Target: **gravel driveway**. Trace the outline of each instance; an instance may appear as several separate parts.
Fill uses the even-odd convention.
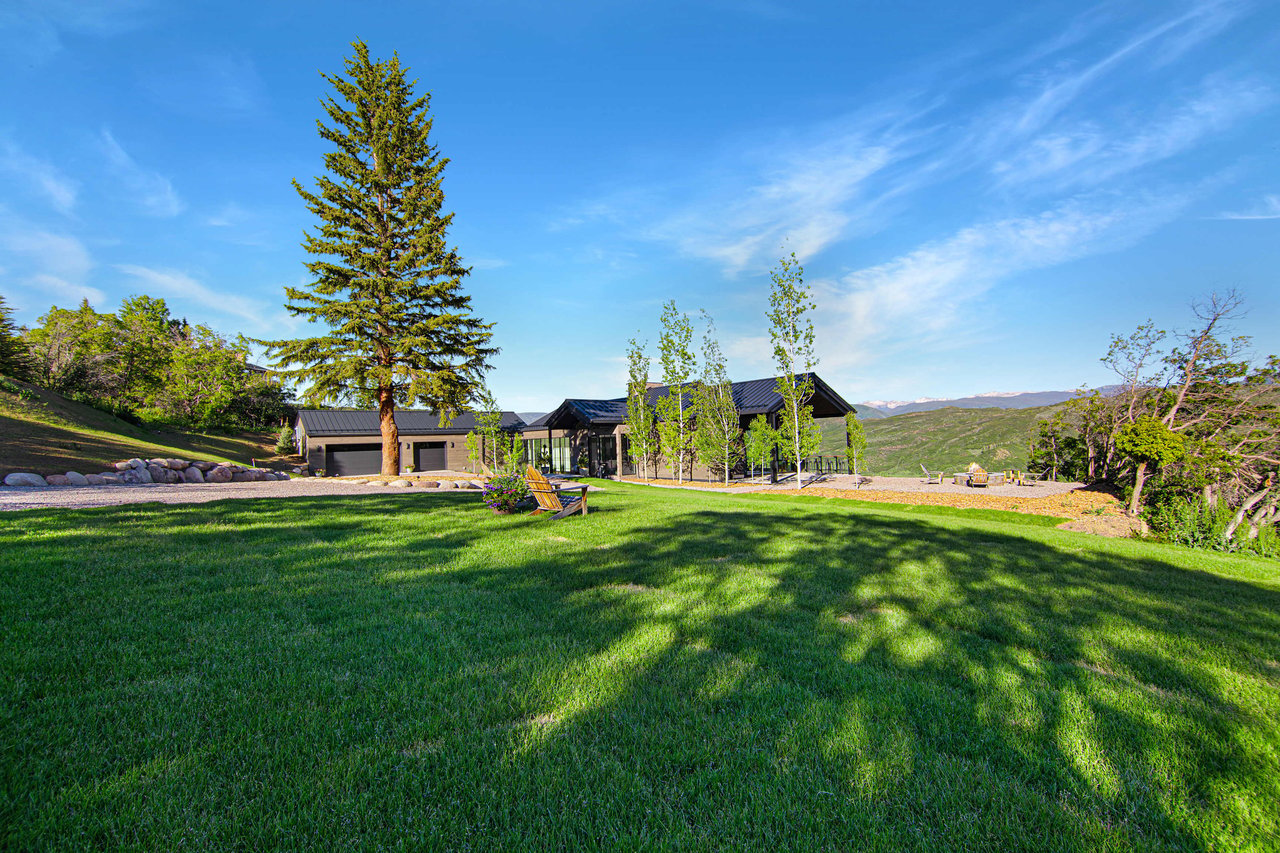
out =
[[[173,485],[163,484],[31,488],[0,486],[0,511],[39,508],[84,508],[121,505],[131,503],[156,502],[172,504],[201,503],[217,500],[243,498],[282,498],[338,495],[437,494],[441,491],[416,488],[372,487],[332,478],[297,478],[287,481]],[[479,493],[473,489],[448,492],[470,496],[479,501]]]

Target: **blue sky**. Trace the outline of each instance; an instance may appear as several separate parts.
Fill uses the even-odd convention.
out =
[[[282,286],[305,282],[300,235],[314,224],[289,182],[318,174],[324,149],[315,131],[325,71],[338,71],[355,37],[381,57],[397,50],[432,99],[455,243],[474,269],[467,286],[502,349],[490,381],[504,407],[544,411],[564,397],[622,394],[626,338],[654,337],[662,301],[713,314],[735,379],[771,374],[765,322],[769,269],[784,250],[801,256],[817,299],[819,372],[851,401],[1103,385],[1109,378],[1098,361],[1110,336],[1151,317],[1166,327],[1184,323],[1190,299],[1214,289],[1239,288],[1252,311],[1240,325],[1262,353],[1280,350],[1280,10],[1276,2],[979,3],[581,2],[186,3],[7,0],[0,13],[0,291],[28,324],[53,304],[71,306],[86,296],[102,310],[138,292],[166,298],[176,314],[226,332],[271,337],[306,333],[282,308]]]

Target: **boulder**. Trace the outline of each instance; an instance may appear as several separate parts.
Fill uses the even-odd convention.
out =
[[[145,470],[149,475],[151,479],[147,482],[166,483],[166,472],[168,469],[162,465],[157,465],[152,463],[147,465]]]
[[[206,482],[215,483],[222,483],[231,482],[233,477],[234,472],[227,466],[216,466],[208,471],[205,477]]]
[[[122,473],[105,472],[102,474],[97,476],[102,480],[104,485],[119,485],[123,483]]]
[[[184,483],[183,471],[170,468],[165,470],[165,479],[167,483],[175,484]]]
[[[411,487],[411,482],[406,479],[397,479],[389,482],[387,485],[393,487]]]
[[[155,465],[162,467],[167,467],[167,458],[154,458],[146,460],[146,463],[148,466]]]
[[[204,483],[205,479],[202,472],[194,466],[189,466],[182,473],[183,480],[187,483],[197,484]]]
[[[387,483],[383,481],[379,480],[370,480],[372,481],[367,481],[367,485],[377,487],[383,487],[387,485]]]
[[[299,467],[296,467],[292,468],[292,473],[297,474],[302,474],[303,472],[301,468]]]
[[[251,472],[245,471],[233,471],[231,478],[231,482],[252,482],[254,478]]]
[[[85,476],[86,484],[90,486],[98,486],[105,485],[107,482],[104,475],[90,474]]]
[[[180,472],[186,469],[190,463],[184,460],[170,458],[166,460],[166,467]]]
[[[45,479],[48,485],[53,486],[68,486],[72,485],[71,481],[64,475],[58,474],[50,474]]]
[[[360,485],[366,485],[369,481],[365,479],[355,479],[357,480],[348,481],[353,484]]]
[[[276,472],[276,479],[280,481],[289,481],[291,478],[287,473],[283,472]]]
[[[483,489],[484,483],[483,481],[476,480],[472,480],[467,484],[467,488],[476,489]]]
[[[420,481],[420,486],[423,488],[432,488],[430,489],[438,488],[441,484],[437,481]]]
[[[127,461],[122,461],[114,463],[114,468],[118,471],[128,470],[133,467],[131,459]]]
[[[141,469],[133,468],[119,474],[120,482],[124,484],[135,485],[152,483],[153,479],[147,469]]]
[[[48,485],[47,481],[41,476],[33,473],[22,473],[17,472],[7,475],[4,479],[4,484],[8,486],[42,487]]]
[[[209,461],[196,461],[191,463],[191,467],[195,467],[202,472],[206,472],[211,470],[216,467],[216,463]]]
[[[72,471],[68,471],[65,475],[72,485],[79,486],[84,486],[89,485],[87,478],[83,475],[77,472]]]
[[[457,489],[457,484],[455,481],[445,480],[439,482],[438,487],[441,489]]]

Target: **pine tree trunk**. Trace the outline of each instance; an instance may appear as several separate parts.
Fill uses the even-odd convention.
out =
[[[382,442],[382,465],[381,474],[390,476],[398,476],[400,465],[398,431],[394,418],[394,395],[391,388],[387,387],[379,389],[379,413]]]
[[[1139,462],[1135,472],[1135,479],[1133,492],[1128,510],[1129,515],[1133,516],[1137,515],[1141,495],[1146,475],[1146,462]]]

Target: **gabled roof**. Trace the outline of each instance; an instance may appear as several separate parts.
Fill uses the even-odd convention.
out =
[[[604,400],[567,399],[556,409],[529,426],[545,428],[575,428],[588,425],[615,425],[625,423],[627,418],[627,399],[622,397]],[[782,408],[782,399],[776,389],[776,377],[766,378],[731,383],[733,398],[740,415],[747,416],[776,412]],[[814,386],[814,396],[811,400],[815,417],[838,417],[856,410],[815,373],[807,373]],[[648,398],[651,405],[669,394],[669,386],[658,386],[648,390]],[[692,405],[692,389],[684,391],[686,405]]]
[[[300,410],[297,417],[308,436],[317,437],[355,435],[380,435],[379,412],[368,410]],[[395,413],[396,426],[400,433],[410,435],[466,433],[476,428],[475,413],[470,412],[458,414],[445,426],[440,425],[440,415],[418,410],[402,410]],[[501,423],[503,429],[518,430],[526,425],[515,412],[503,411]]]

